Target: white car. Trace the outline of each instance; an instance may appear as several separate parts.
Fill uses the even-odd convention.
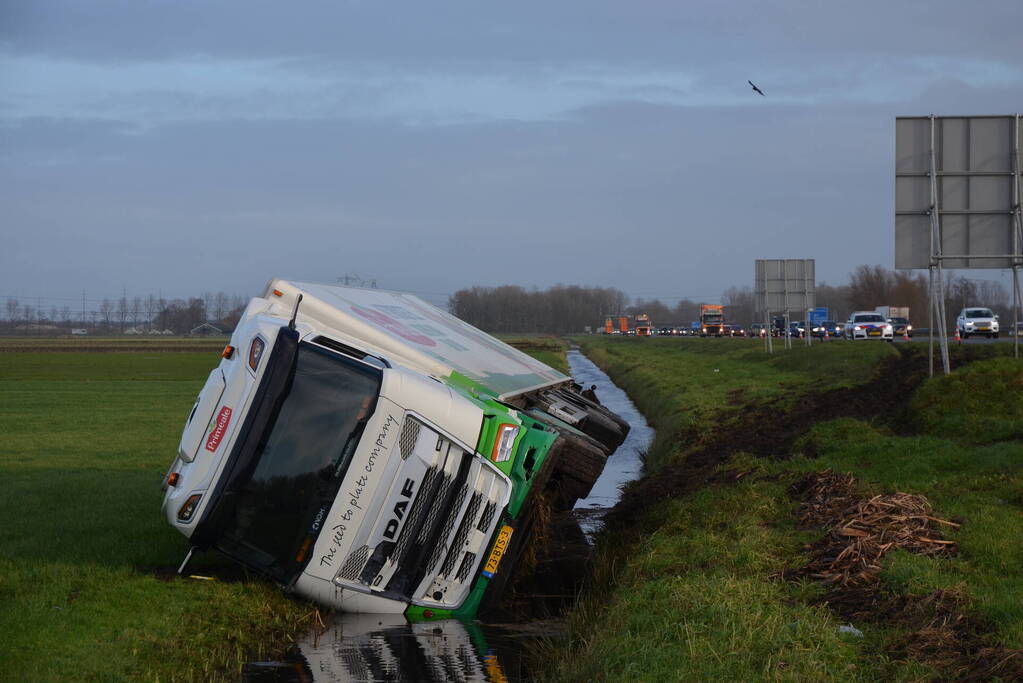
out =
[[[983,334],[991,338],[997,338],[999,334],[999,326],[998,317],[989,308],[981,307],[967,307],[962,310],[957,318],[956,326],[962,338],[966,339],[973,335]]]
[[[844,327],[844,334],[846,338],[851,340],[862,339],[882,339],[889,342],[893,342],[893,326],[879,313],[868,311],[858,311],[851,314]]]

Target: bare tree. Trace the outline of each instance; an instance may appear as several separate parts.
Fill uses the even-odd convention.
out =
[[[894,281],[894,273],[883,266],[879,265],[872,266],[860,265],[851,273],[849,288],[849,302],[854,310],[872,310],[878,306],[889,305],[890,296]]]
[[[129,308],[127,296],[123,296],[118,299],[116,312],[119,325],[119,331],[122,335],[125,331],[126,323],[129,315]]]
[[[150,293],[146,298],[144,304],[146,327],[151,329],[155,316],[160,309],[156,297]]]
[[[133,328],[137,331],[139,330],[139,324],[143,306],[141,298],[137,296],[134,296],[131,301],[130,311],[131,315]]]
[[[8,297],[6,301],[7,319],[12,325],[16,322],[20,308],[20,304],[16,298]]]
[[[732,287],[725,291],[722,300],[725,307],[725,322],[747,326],[754,321],[754,295],[752,290],[749,286],[740,288]]]
[[[106,298],[102,300],[99,311],[100,316],[107,331],[109,331],[112,326],[112,321],[114,310],[114,306],[109,299]]]
[[[212,309],[207,309],[213,319],[219,321],[226,317],[229,311],[229,298],[227,294],[221,291],[222,292],[217,292],[213,299]]]

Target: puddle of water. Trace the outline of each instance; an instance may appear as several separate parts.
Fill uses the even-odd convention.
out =
[[[558,625],[537,619],[554,614],[571,603],[584,575],[594,535],[601,529],[603,514],[619,500],[621,486],[641,475],[643,454],[649,446],[655,433],[627,396],[600,369],[575,348],[567,353],[572,376],[585,388],[595,384],[598,400],[632,425],[628,437],[609,460],[588,497],[577,502],[574,510],[552,519],[552,536],[547,557],[540,560],[534,576],[518,588],[517,601],[531,603],[531,623],[500,625],[448,620],[409,625],[401,615],[335,614],[335,623],[323,632],[310,632],[298,640],[287,657],[280,662],[252,662],[244,665],[242,679],[248,683],[308,681],[442,681],[499,683],[530,680],[523,653],[540,637],[558,636]]]
[[[338,623],[321,633],[309,633],[296,642],[293,652],[285,661],[249,663],[243,669],[242,679],[249,683],[308,681],[324,682],[373,681],[426,681],[466,683],[484,682],[499,683],[527,680],[521,664],[522,638],[510,630],[452,619],[419,624],[408,624],[401,615],[364,615],[338,614]]]

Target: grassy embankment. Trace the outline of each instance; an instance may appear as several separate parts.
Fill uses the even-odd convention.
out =
[[[568,375],[569,370],[565,353],[568,345],[562,338],[543,335],[499,335],[500,340],[524,352],[546,364]]]
[[[614,530],[604,538],[594,584],[571,618],[573,637],[569,648],[558,651],[557,675],[568,680],[929,679],[933,677],[1012,675],[1023,655],[1010,649],[1023,646],[1023,440],[1023,364],[1007,358],[983,359],[956,370],[951,377],[926,380],[923,346],[835,343],[766,355],[757,343],[723,340],[608,340],[582,339],[585,352],[625,388],[659,432],[648,459],[648,477],[629,491],[609,521]],[[797,528],[797,499],[791,486],[808,473],[827,469],[854,474],[859,496],[902,491],[928,497],[935,517],[960,526],[927,521],[926,536],[953,541],[930,555],[880,547],[878,564],[855,589],[825,583],[804,572],[816,547],[844,532]],[[974,360],[1007,353],[1007,345],[956,349]],[[851,621],[864,635],[840,633],[838,627]]]
[[[4,353],[0,355],[0,512],[0,660],[5,680],[207,680],[236,677],[241,663],[306,626],[314,608],[285,598],[276,588],[260,580],[205,581],[173,576],[187,549],[187,542],[162,518],[160,483],[175,451],[183,422],[209,370],[218,362],[217,353]],[[189,569],[203,575],[218,559],[204,554]],[[227,577],[238,571],[225,569],[217,574]]]

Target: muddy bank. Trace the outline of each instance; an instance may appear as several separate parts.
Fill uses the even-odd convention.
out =
[[[694,445],[680,462],[669,463],[658,470],[657,476],[646,478],[627,488],[620,502],[607,517],[607,525],[621,526],[633,523],[642,511],[664,499],[681,496],[713,482],[726,480],[717,471],[719,466],[739,452],[762,458],[783,459],[790,457],[796,441],[817,423],[844,417],[850,417],[885,426],[899,433],[907,432],[906,407],[912,393],[928,375],[926,351],[907,347],[897,347],[898,355],[884,360],[871,377],[855,387],[808,391],[787,409],[781,398],[756,403],[744,402],[739,395],[733,393],[731,410],[721,416],[719,433],[727,435],[726,439],[717,439],[711,444],[701,445],[702,433],[696,429],[675,433],[677,443]]]
[[[897,491],[865,496],[853,476],[824,471],[800,479],[785,492],[785,486],[799,476],[782,462],[796,454],[831,459],[831,450],[816,453],[815,444],[830,442],[803,439],[816,424],[846,417],[868,423],[870,434],[887,434],[889,439],[917,434],[908,408],[915,391],[928,376],[926,347],[906,347],[880,362],[871,375],[851,388],[808,390],[796,399],[754,403],[733,391],[729,405],[714,416],[714,445],[704,429],[680,430],[660,437],[676,440],[683,459],[660,467],[653,475],[632,485],[606,520],[628,546],[630,537],[663,533],[659,520],[645,513],[666,499],[682,498],[699,490],[750,479],[756,488],[780,488],[776,501],[792,501],[792,528],[818,531],[820,537],[789,559],[795,565],[764,580],[817,583],[821,590],[805,604],[823,605],[844,623],[854,623],[865,630],[887,662],[901,662],[934,670],[941,680],[1023,680],[1023,651],[1005,647],[999,640],[1006,628],[985,618],[979,610],[990,608],[971,598],[966,581],[959,588],[920,589],[918,594],[885,582],[882,577],[889,553],[897,551],[930,558],[927,562],[951,564],[959,549],[949,533],[967,522],[933,509],[926,496]],[[986,351],[964,348],[953,354],[953,367],[992,357]],[[623,563],[634,551],[626,547],[617,554]],[[754,464],[750,457],[773,461],[767,467]],[[857,638],[865,635],[853,626],[843,626]],[[764,522],[765,526],[786,524],[780,518]],[[924,481],[917,489],[934,493]],[[738,454],[745,456],[725,467]]]

